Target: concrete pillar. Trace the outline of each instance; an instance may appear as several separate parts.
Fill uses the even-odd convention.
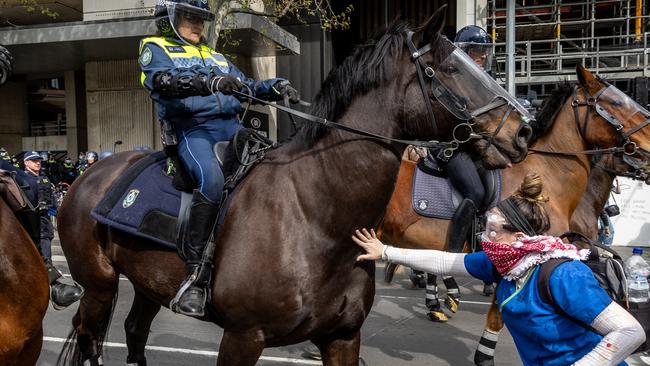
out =
[[[67,146],[68,156],[74,159],[78,155],[78,151],[87,151],[87,124],[86,111],[85,78],[84,71],[75,71],[72,70],[64,72],[66,96],[66,114]]]
[[[487,28],[487,0],[458,0],[457,2],[456,21],[457,31],[468,25],[477,25],[485,29]]]
[[[9,153],[13,155],[23,151],[22,141],[22,137],[29,135],[28,125],[27,89],[25,82],[10,82],[0,88],[0,147],[6,148]]]

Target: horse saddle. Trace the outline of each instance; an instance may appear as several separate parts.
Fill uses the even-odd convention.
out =
[[[417,164],[413,179],[413,184],[412,205],[415,212],[422,216],[440,219],[451,220],[457,208],[464,198],[461,193],[454,188],[446,175],[441,173],[439,169],[421,169],[421,164]],[[499,202],[502,183],[500,170],[487,170],[479,169],[478,171],[486,192],[486,197],[479,210],[484,211],[489,210]],[[435,161],[429,160],[426,165],[436,164]]]
[[[189,211],[184,209],[191,204],[192,190],[195,185],[187,173],[182,170],[182,165],[177,162],[172,170],[169,166],[168,152],[161,151],[148,154],[126,170],[122,176],[114,182],[105,195],[91,212],[91,216],[100,223],[110,227],[151,241],[169,249],[176,250],[177,225],[179,213]],[[220,211],[219,224],[223,219],[229,203],[237,185],[247,174],[256,162],[263,158],[257,150],[262,150],[258,133],[244,131],[236,135],[231,142],[219,142],[214,147],[214,152],[226,178],[223,206]],[[262,145],[267,146],[268,139]]]

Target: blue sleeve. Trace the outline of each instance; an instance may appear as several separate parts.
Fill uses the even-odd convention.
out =
[[[259,81],[249,78],[242,72],[233,64],[229,62],[230,66],[230,75],[237,78],[249,87],[252,91],[255,96],[261,99],[268,100],[279,100],[281,96],[272,88],[277,82],[285,80],[280,78],[274,78],[266,80]],[[215,68],[215,73],[219,69]]]
[[[477,253],[466,254],[464,261],[466,270],[468,271],[470,275],[486,282],[493,283],[497,282],[497,279],[495,277],[495,271],[494,267],[492,263],[488,258],[485,252],[477,252]]]
[[[583,263],[579,261],[570,261],[559,266],[554,270],[549,279],[549,285],[554,302],[567,314],[573,318],[589,326],[593,320],[613,301],[599,285],[591,270]]]
[[[20,171],[8,161],[4,160],[5,159],[0,159],[0,169],[7,171],[18,172],[16,171]]]

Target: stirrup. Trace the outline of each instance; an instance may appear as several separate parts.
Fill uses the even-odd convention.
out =
[[[169,308],[175,313],[181,313],[177,307],[178,303],[185,292],[196,282],[198,278],[199,268],[197,267],[190,275],[186,277],[185,281],[182,283],[180,288],[175,297],[170,301]]]
[[[80,293],[78,299],[67,305],[63,304],[59,304],[54,301],[54,290],[51,284],[50,286],[50,302],[55,310],[63,310],[78,301],[82,299],[85,293],[85,288],[75,281],[71,279],[72,284],[70,284],[60,281],[63,277],[62,277],[54,281],[65,285],[79,288],[81,292]]]

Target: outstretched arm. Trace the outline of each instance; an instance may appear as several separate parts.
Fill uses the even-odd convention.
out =
[[[420,250],[402,249],[384,245],[376,236],[374,230],[369,231],[364,228],[356,231],[352,239],[367,252],[357,257],[357,261],[368,260],[376,260],[380,259],[399,264],[418,270],[439,275],[462,276],[471,276],[465,266],[465,253],[450,253],[434,250]]]
[[[598,366],[617,365],[630,355],[639,346],[645,341],[645,333],[642,327],[636,319],[629,313],[615,302],[611,302],[594,320],[591,324],[592,328],[604,336],[594,349],[575,363],[576,366]]]

